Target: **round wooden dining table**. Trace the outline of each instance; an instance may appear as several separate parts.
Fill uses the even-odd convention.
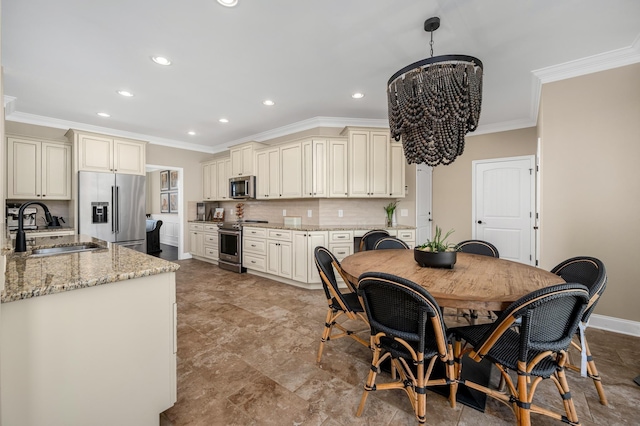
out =
[[[441,307],[494,311],[503,311],[513,302],[532,291],[552,285],[566,282],[561,277],[545,270],[521,263],[485,256],[457,252],[457,261],[452,269],[421,267],[415,262],[413,250],[393,249],[395,250],[372,250],[355,253],[343,259],[341,265],[349,280],[357,286],[358,278],[363,272],[383,272],[408,279],[423,287],[434,297]]]

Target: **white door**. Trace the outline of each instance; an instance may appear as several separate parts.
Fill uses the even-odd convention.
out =
[[[431,238],[432,208],[432,168],[424,164],[418,164],[416,168],[416,228],[417,228],[415,244],[420,245],[427,242]]]
[[[473,238],[490,242],[497,247],[501,258],[531,265],[535,264],[534,253],[534,209],[535,182],[534,178],[535,156],[529,156],[473,161]]]

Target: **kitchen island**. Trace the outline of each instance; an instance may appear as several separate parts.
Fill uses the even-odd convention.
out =
[[[12,253],[11,238],[5,238],[2,251],[6,258],[4,288],[0,296],[2,304],[0,312],[0,385],[1,423],[9,425],[158,425],[160,413],[176,402],[176,329],[175,272],[179,265],[90,237],[73,235],[68,236],[36,238],[25,253]],[[92,251],[36,257],[30,252],[37,248],[69,246],[79,243],[92,243],[100,247]]]

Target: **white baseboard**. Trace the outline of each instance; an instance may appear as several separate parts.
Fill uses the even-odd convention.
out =
[[[589,327],[610,331],[633,336],[640,337],[640,322],[634,321],[613,317],[595,314],[592,314],[589,323]]]

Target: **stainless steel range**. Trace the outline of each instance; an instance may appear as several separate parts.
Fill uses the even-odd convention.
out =
[[[267,223],[269,221],[261,220],[245,220],[233,222],[222,222],[219,226],[219,267],[228,270],[239,273],[247,271],[242,266],[242,228],[244,224]]]

